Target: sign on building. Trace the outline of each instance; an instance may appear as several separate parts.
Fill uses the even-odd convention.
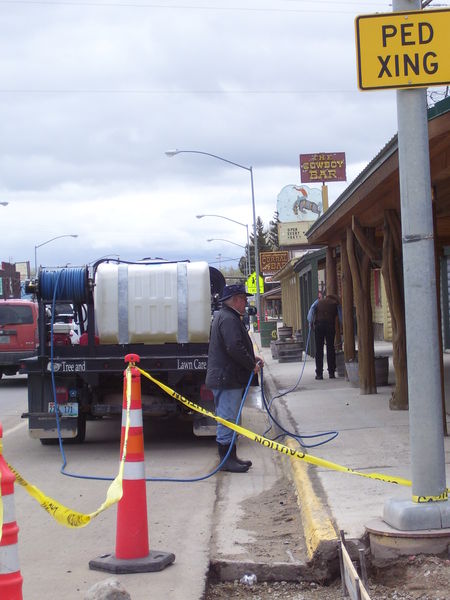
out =
[[[315,182],[346,181],[346,161],[344,152],[338,152],[334,153],[326,153],[300,154],[300,168],[301,182],[306,183]]]
[[[273,252],[262,252],[259,254],[260,260],[260,270],[264,275],[269,274],[273,274],[277,272],[285,266],[289,259],[289,255],[288,251],[275,251]]]
[[[278,237],[279,245],[283,247],[288,246],[304,246],[309,244],[306,236],[306,231],[312,226],[314,222],[308,222],[281,223],[278,224]]]
[[[289,246],[297,246],[307,245],[307,239],[305,233],[322,213],[322,194],[320,189],[311,187],[304,185],[286,185],[280,192],[277,197],[277,209],[279,221],[278,226],[278,239],[280,247]]]
[[[322,212],[322,195],[319,189],[310,187],[305,185],[286,185],[280,192],[277,197],[277,206],[278,218],[280,222],[285,223],[304,221],[314,222]]]
[[[436,9],[424,11],[398,12],[358,16],[355,21],[358,86],[361,90],[422,87],[445,85],[450,84],[450,9]]]

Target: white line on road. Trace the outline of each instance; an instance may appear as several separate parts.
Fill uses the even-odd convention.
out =
[[[26,422],[22,422],[18,424],[10,429],[4,431],[3,433],[3,437],[5,437],[9,435],[26,426],[27,423]]]

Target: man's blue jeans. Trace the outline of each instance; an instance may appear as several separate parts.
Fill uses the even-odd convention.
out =
[[[244,388],[240,388],[238,389],[216,389],[212,390],[214,395],[215,407],[216,415],[231,422],[236,423],[236,421],[242,399]],[[233,430],[217,422],[216,439],[217,443],[224,445],[229,445],[231,442],[233,434]]]

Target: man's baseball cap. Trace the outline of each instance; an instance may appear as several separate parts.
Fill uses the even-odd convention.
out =
[[[223,301],[232,297],[232,296],[245,294],[247,296],[252,296],[252,294],[247,293],[244,284],[234,284],[229,286],[225,285],[222,292],[222,296],[220,297],[220,301]]]

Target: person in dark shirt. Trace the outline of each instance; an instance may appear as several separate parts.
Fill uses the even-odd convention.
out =
[[[326,343],[327,367],[330,379],[334,379],[336,367],[335,346],[334,347],[336,329],[335,328],[336,318],[342,321],[340,301],[338,297],[332,294],[329,294],[324,298],[316,300],[311,306],[308,313],[308,322],[314,331],[316,350],[315,356],[316,368],[316,380],[323,380],[323,365],[324,343]]]
[[[212,325],[209,347],[206,386],[213,392],[215,401],[216,415],[231,422],[236,422],[244,390],[250,378],[251,373],[258,373],[263,363],[263,359],[254,355],[253,345],[242,319],[245,311],[248,296],[243,285],[236,284],[224,287],[221,298],[222,308],[215,314]],[[224,458],[230,447],[234,431],[218,422],[216,438],[220,460]],[[236,448],[233,444],[229,457],[220,470],[235,472],[247,472],[252,462],[241,460],[236,456]]]

